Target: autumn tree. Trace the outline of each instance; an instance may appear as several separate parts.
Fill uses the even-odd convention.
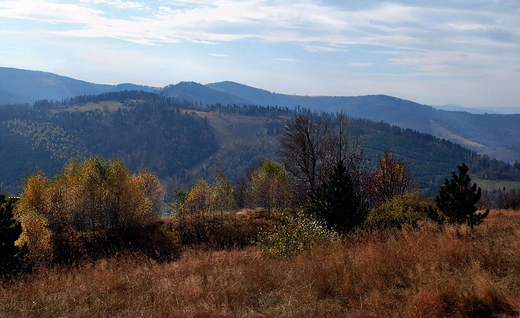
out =
[[[133,176],[134,179],[138,187],[145,197],[146,197],[150,200],[153,218],[160,218],[160,210],[162,205],[164,201],[164,190],[160,183],[159,179],[153,174],[149,172],[146,168],[142,168],[139,173]]]
[[[208,182],[203,179],[198,179],[190,190],[185,199],[177,211],[179,215],[187,215],[202,212],[200,213],[205,213],[209,212],[210,208],[210,204],[212,192],[211,186]]]
[[[198,179],[192,187],[185,191],[176,191],[178,198],[174,203],[174,208],[176,213],[181,216],[198,213],[211,213],[228,211],[236,208],[236,203],[233,191],[233,188],[222,171],[217,171],[213,185],[202,179]]]
[[[403,195],[411,189],[412,176],[407,164],[395,157],[395,155],[385,150],[379,159],[375,174],[374,175],[374,183],[376,200],[379,204],[387,201],[398,195]]]
[[[476,205],[480,199],[482,194],[481,188],[475,183],[471,184],[471,179],[468,174],[469,168],[463,161],[458,167],[458,174],[452,171],[452,179],[446,179],[435,199],[436,204],[438,208],[450,223],[465,223],[471,226],[480,224],[489,215],[489,210],[483,213],[476,213],[478,209]]]
[[[140,174],[134,175],[128,170],[122,160],[108,159],[93,157],[80,162],[72,160],[64,168],[62,173],[51,180],[47,180],[41,172],[29,177],[16,210],[17,217],[22,223],[24,230],[21,241],[27,243],[32,254],[39,258],[50,253],[49,246],[53,247],[53,251],[60,252],[60,245],[72,240],[75,235],[99,238],[105,237],[110,232],[117,233],[124,229],[141,226],[157,218],[157,202],[162,191],[158,181],[155,177],[143,170]],[[154,212],[154,201],[156,205]]]
[[[250,178],[249,195],[251,203],[250,204],[256,207],[261,207],[265,208],[269,211],[286,208],[289,203],[289,194],[287,173],[283,164],[275,162],[269,159],[265,159],[262,163],[261,166],[254,170]]]
[[[21,222],[23,231],[17,243],[19,246],[27,245],[29,249],[28,256],[32,262],[41,262],[48,259],[52,255],[51,236],[48,219],[45,215],[48,207],[46,191],[49,181],[39,168],[36,173],[31,176],[27,179],[20,199],[16,205],[14,213],[17,220]]]
[[[233,187],[227,178],[222,170],[218,170],[215,176],[214,182],[212,186],[212,192],[210,201],[211,209],[217,212],[221,212],[228,211],[236,209],[237,205],[234,195],[234,191]]]

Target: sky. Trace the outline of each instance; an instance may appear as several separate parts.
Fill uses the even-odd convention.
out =
[[[376,94],[385,94],[429,105],[457,104],[468,107],[520,107],[520,0],[346,0],[309,0],[305,1],[283,0],[160,0],[150,1],[94,0],[67,1],[53,0],[0,0],[0,66],[49,72],[99,84],[131,83],[161,87],[183,81],[194,81],[203,84],[222,81],[233,81],[278,93],[304,95],[350,96]]]

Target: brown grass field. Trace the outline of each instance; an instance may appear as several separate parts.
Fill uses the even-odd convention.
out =
[[[180,259],[167,263],[157,263],[146,259],[129,256],[103,260],[73,268],[42,269],[22,279],[0,287],[0,317],[519,317],[520,310],[520,211],[493,210],[483,224],[473,230],[464,226],[440,226],[427,224],[393,233],[363,232],[353,234],[339,243],[327,246],[318,246],[307,252],[290,258],[267,258],[254,247],[237,250],[214,251],[192,250],[184,252]]]

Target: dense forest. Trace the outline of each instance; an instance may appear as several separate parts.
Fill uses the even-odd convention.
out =
[[[193,103],[147,92],[126,91],[97,95],[83,95],[60,101],[39,100],[32,105],[0,105],[0,178],[4,189],[12,193],[17,193],[24,178],[39,168],[49,176],[56,175],[70,158],[82,159],[94,155],[123,159],[130,169],[135,171],[144,166],[154,172],[170,189],[189,186],[199,177],[211,177],[219,169],[223,170],[233,183],[244,177],[244,172],[265,158],[277,159],[275,152],[278,146],[277,138],[283,130],[285,123],[296,115],[310,112],[306,109],[271,106],[210,104]],[[398,158],[408,163],[419,188],[424,192],[435,191],[456,165],[462,161],[467,162],[477,177],[494,180],[501,179],[520,180],[518,165],[510,165],[477,153],[454,143],[412,130],[364,119],[350,118],[350,141],[363,148],[366,156],[375,164],[377,157],[385,150],[395,153]],[[313,111],[312,115],[319,119],[330,118],[333,114]]]
[[[49,175],[55,174],[71,157],[80,159],[93,154],[124,159],[127,165],[135,171],[144,165],[162,177],[179,174],[210,155],[218,147],[210,128],[204,118],[180,111],[179,105],[175,104],[169,99],[146,93],[131,92],[124,95],[120,93],[110,93],[97,96],[82,96],[58,103],[45,101],[37,101],[33,107],[7,105],[1,107],[2,119],[0,130],[2,180],[9,185],[15,184],[23,176],[34,171],[37,165]],[[99,108],[83,111],[74,111],[89,103],[98,103],[104,101],[114,101],[118,103],[118,108],[111,110],[101,104],[96,104]],[[69,112],[66,108],[72,105],[76,106]]]

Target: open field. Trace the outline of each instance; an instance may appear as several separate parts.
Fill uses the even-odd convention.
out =
[[[520,312],[520,211],[493,210],[483,224],[473,230],[464,226],[447,226],[441,228],[431,223],[393,233],[362,232],[351,235],[341,242],[330,246],[318,246],[303,254],[289,258],[267,258],[254,247],[238,250],[212,251],[194,250],[186,251],[176,262],[158,263],[149,260],[130,256],[104,260],[74,268],[59,268],[47,269],[0,288],[0,317],[518,317]]]

